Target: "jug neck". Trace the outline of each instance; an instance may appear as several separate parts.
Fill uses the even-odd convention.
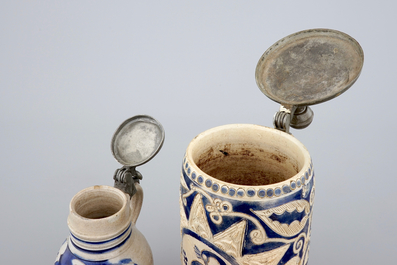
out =
[[[71,235],[69,238],[69,246],[74,253],[81,251],[94,254],[110,252],[123,246],[131,236],[134,225],[131,221],[132,215],[131,203],[128,195],[118,189],[108,186],[94,186],[85,189],[76,194],[72,199],[70,203],[70,212],[68,218],[68,224]]]

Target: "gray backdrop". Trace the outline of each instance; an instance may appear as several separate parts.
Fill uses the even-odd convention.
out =
[[[138,114],[148,114],[159,120],[166,130],[166,139],[162,151],[151,161],[137,169],[145,176],[142,182],[145,193],[144,205],[137,225],[151,245],[156,264],[180,264],[179,209],[178,198],[181,161],[188,143],[198,133],[215,126],[233,123],[250,123],[272,126],[272,118],[279,105],[264,96],[256,86],[254,75],[256,65],[263,52],[276,41],[294,32],[312,28],[329,28],[342,31],[354,37],[361,45],[365,54],[364,68],[358,81],[343,95],[329,102],[312,107],[316,115],[311,126],[302,131],[293,130],[293,134],[308,148],[313,158],[317,179],[309,264],[394,264],[397,213],[395,208],[397,181],[394,173],[396,138],[395,82],[397,57],[396,6],[392,1],[302,1],[28,1],[2,1],[0,5],[0,192],[0,255],[2,264],[52,264],[60,246],[68,234],[66,222],[70,198],[81,189],[97,184],[113,185],[112,174],[120,166],[113,158],[110,149],[110,141],[114,131],[125,119]]]

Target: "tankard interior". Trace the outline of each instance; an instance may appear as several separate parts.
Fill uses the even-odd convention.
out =
[[[208,175],[222,181],[239,185],[249,185],[253,186],[273,184],[284,181],[296,175],[302,169],[309,158],[308,152],[302,144],[292,136],[283,132],[273,129],[256,125],[238,124],[236,125],[227,125],[214,128],[199,135],[191,142],[187,152],[198,168]]]
[[[119,192],[107,189],[101,189],[99,185],[98,188],[89,190],[84,193],[79,194],[74,197],[72,201],[71,206],[76,213],[82,217],[89,219],[99,219],[108,217],[113,215],[120,211],[125,203],[125,199]]]

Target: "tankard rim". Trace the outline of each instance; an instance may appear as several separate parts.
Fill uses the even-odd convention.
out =
[[[228,124],[215,127],[198,134],[190,143],[187,148],[183,163],[182,174],[187,176],[194,184],[210,193],[229,198],[237,198],[240,200],[251,200],[273,199],[299,192],[304,188],[305,183],[309,183],[314,174],[312,161],[309,153],[305,146],[300,141],[290,134],[271,128],[264,126],[252,124]],[[218,179],[204,172],[195,162],[194,157],[195,145],[201,140],[206,137],[210,137],[215,134],[223,134],[229,130],[237,130],[248,131],[252,134],[262,133],[262,137],[266,135],[293,147],[300,152],[304,160],[299,171],[294,175],[280,182],[264,185],[244,185],[227,182]]]

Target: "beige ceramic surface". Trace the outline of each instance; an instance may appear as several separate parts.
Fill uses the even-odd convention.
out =
[[[122,263],[126,264],[153,265],[153,260],[152,253],[149,245],[145,238],[134,225],[139,215],[142,206],[143,192],[140,185],[136,183],[137,192],[130,200],[128,195],[118,189],[108,186],[95,186],[87,188],[77,193],[72,199],[70,203],[70,212],[68,218],[68,224],[71,234],[72,234],[61,248],[57,258],[58,261],[65,250],[67,245],[73,254],[86,260],[97,261],[101,261],[106,260],[112,264],[117,264],[122,260],[131,259],[132,263]],[[112,249],[114,250],[100,253],[91,254],[86,251],[98,251]]]

